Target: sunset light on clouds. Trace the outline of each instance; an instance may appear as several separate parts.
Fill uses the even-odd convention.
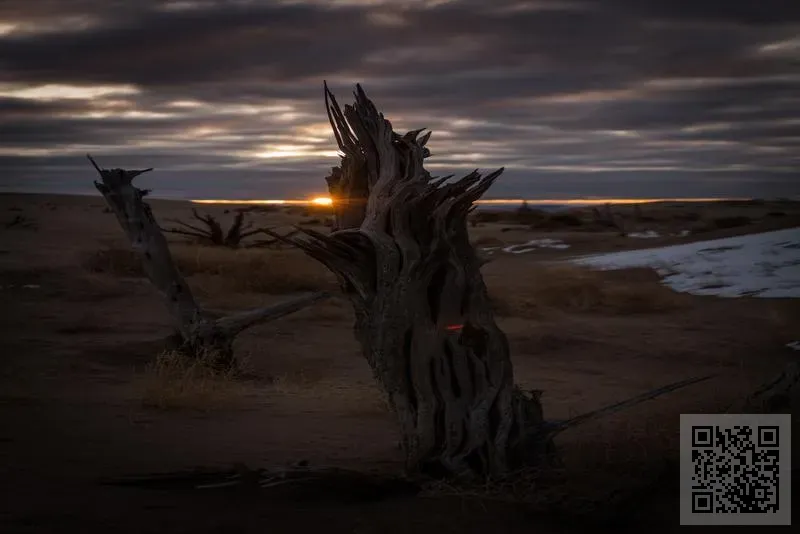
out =
[[[107,165],[157,168],[141,182],[160,196],[191,198],[308,198],[324,186],[324,176],[339,159],[322,100],[322,81],[326,79],[342,104],[349,103],[354,84],[360,82],[398,131],[426,127],[433,130],[427,167],[435,174],[464,174],[474,169],[507,168],[490,193],[499,198],[575,199],[589,197],[629,198],[793,196],[800,190],[800,64],[796,61],[800,28],[800,6],[777,0],[728,2],[723,10],[713,1],[607,0],[477,1],[224,1],[8,0],[0,4],[0,157],[4,170],[0,190],[92,192],[91,174],[82,155],[89,151]]]

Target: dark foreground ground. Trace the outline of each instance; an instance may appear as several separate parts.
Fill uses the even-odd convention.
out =
[[[790,300],[696,298],[671,293],[648,271],[595,274],[572,269],[543,269],[539,261],[556,253],[499,256],[485,268],[486,281],[498,305],[499,322],[511,342],[517,381],[524,387],[542,389],[549,418],[565,418],[686,377],[714,374],[718,377],[565,433],[557,439],[567,466],[537,488],[497,486],[481,491],[435,486],[415,495],[408,490],[341,478],[296,488],[286,485],[260,491],[247,489],[194,490],[183,487],[144,489],[102,485],[105,478],[192,469],[227,469],[238,463],[254,468],[292,465],[337,466],[388,478],[402,471],[395,428],[351,335],[352,318],[346,304],[335,299],[248,332],[238,341],[237,352],[249,358],[248,379],[205,381],[193,378],[177,385],[152,366],[170,323],[156,293],[129,262],[115,218],[103,212],[100,198],[0,196],[0,220],[22,215],[36,224],[0,229],[0,340],[0,532],[238,533],[253,532],[491,532],[676,531],[678,527],[677,442],[680,413],[717,413],[746,394],[798,354],[784,347],[800,334],[800,303]],[[221,251],[175,242],[175,256],[200,299],[211,308],[236,310],[334,284],[324,271],[293,251]],[[558,234],[594,249],[614,250],[633,246],[612,232]],[[475,227],[477,237],[520,241],[553,233],[518,226],[508,231],[486,225]],[[154,203],[158,217],[186,216],[186,204]],[[284,214],[260,214],[267,225],[291,223]],[[511,502],[513,496],[527,495],[529,502]]]

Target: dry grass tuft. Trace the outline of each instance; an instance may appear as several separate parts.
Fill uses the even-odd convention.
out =
[[[506,278],[488,284],[495,311],[498,315],[510,317],[541,318],[556,312],[601,313],[621,315],[664,312],[682,308],[688,305],[687,296],[676,292],[661,284],[657,275],[649,269],[629,269],[613,272],[594,271],[583,267],[563,265],[542,265],[531,267],[529,275],[522,283],[511,285]]]
[[[222,277],[222,284],[230,291],[280,294],[335,288],[335,279],[325,267],[298,250],[261,250],[253,249],[233,250],[216,247],[199,247],[184,246],[174,247],[173,255],[180,271],[188,276],[202,274]]]
[[[214,355],[210,353],[197,358],[190,358],[177,351],[164,351],[150,364],[146,367],[143,379],[143,402],[144,406],[165,410],[184,409],[207,411],[217,408],[232,407],[243,401],[245,391],[244,384],[237,380],[239,371],[233,368],[222,370],[214,366]]]
[[[197,276],[207,293],[224,291],[281,294],[335,288],[335,279],[323,266],[298,250],[275,250],[243,249],[237,250],[220,247],[189,245],[177,245],[170,248],[175,262],[182,274],[190,278],[190,285],[194,285],[190,277]],[[87,256],[83,264],[88,271],[130,277],[145,276],[140,261],[132,250],[123,248],[105,248]]]

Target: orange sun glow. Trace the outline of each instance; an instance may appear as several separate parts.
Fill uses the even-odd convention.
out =
[[[333,200],[329,197],[317,197],[312,199],[311,198],[311,203],[316,205],[325,206],[330,206],[333,204]]]

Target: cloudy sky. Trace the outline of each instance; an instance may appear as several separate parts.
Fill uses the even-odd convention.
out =
[[[358,81],[398,130],[432,128],[430,171],[439,175],[505,166],[507,170],[488,195],[497,198],[791,196],[800,194],[800,3],[796,0],[121,0],[0,0],[0,190],[92,192],[93,171],[84,157],[88,150],[106,167],[156,167],[141,183],[161,195],[197,198],[301,198],[325,192],[323,176],[338,159],[321,97],[324,78],[342,103],[351,101],[353,85]]]

